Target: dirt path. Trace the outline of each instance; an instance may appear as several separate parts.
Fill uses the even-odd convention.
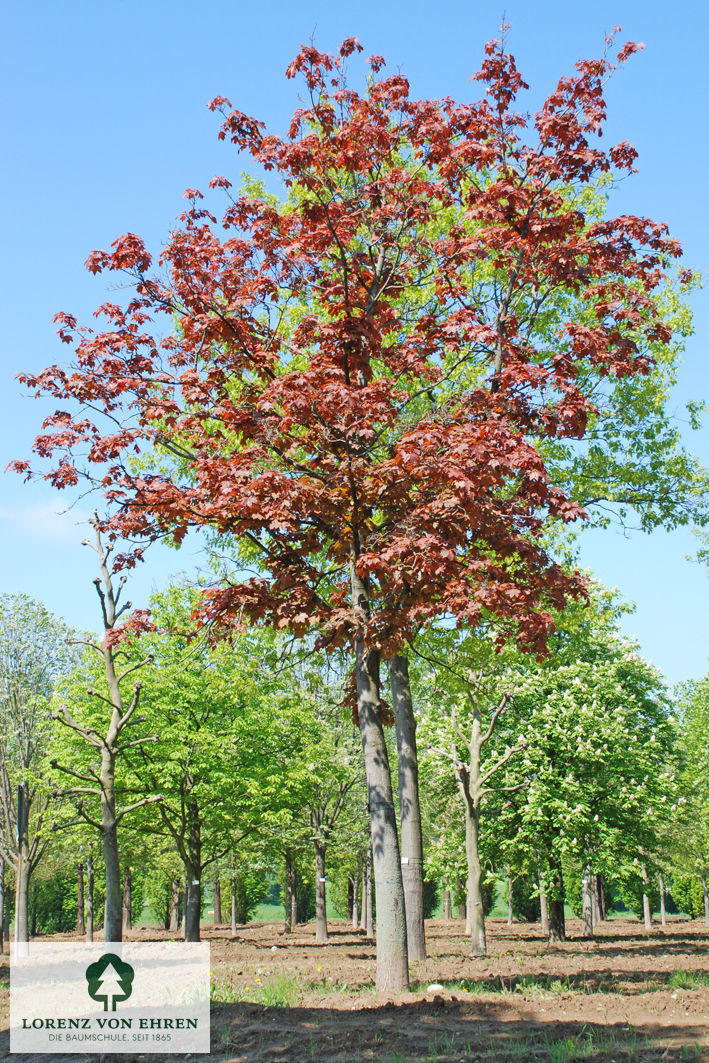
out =
[[[330,943],[316,947],[312,927],[301,927],[286,939],[276,924],[251,924],[240,929],[234,940],[226,929],[205,931],[211,945],[214,992],[211,1059],[231,1063],[356,1063],[360,1061],[449,1063],[527,1061],[565,1063],[580,1060],[650,1063],[669,1060],[709,1060],[709,933],[698,922],[676,921],[647,935],[634,920],[612,920],[602,926],[593,942],[579,939],[580,924],[570,920],[568,943],[549,947],[535,925],[490,923],[488,958],[470,960],[460,922],[431,921],[427,927],[429,959],[412,967],[413,991],[385,1004],[373,993],[374,945],[360,933],[353,934],[345,923],[333,923]],[[8,1030],[8,971],[5,965],[0,1003],[0,1029]],[[111,1060],[199,1060],[205,1056],[106,1056]],[[0,1057],[9,1053],[9,1034],[0,1033]],[[167,935],[140,929],[129,936],[140,939]],[[62,1056],[65,1063],[96,1060],[98,1056]],[[30,1057],[12,1056],[13,1061],[30,1063]],[[45,1055],[31,1058],[34,1063],[48,1060]]]

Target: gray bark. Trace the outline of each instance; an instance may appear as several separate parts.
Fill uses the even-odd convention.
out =
[[[582,881],[582,936],[585,938],[593,938],[593,881],[590,868],[587,866],[583,868]]]
[[[18,955],[26,955],[29,938],[28,909],[30,877],[32,869],[28,831],[29,811],[29,792],[27,784],[23,781],[18,788],[17,813],[17,831],[18,837],[16,871],[15,906],[15,942]]]
[[[183,932],[185,942],[199,942],[200,938],[201,886],[199,877],[200,873],[199,866],[186,866],[186,884],[184,904]]]
[[[353,931],[357,931],[359,924],[359,913],[358,896],[360,881],[360,868],[358,859],[354,874],[352,878],[352,918],[351,922]]]
[[[130,868],[126,867],[124,870],[123,883],[123,905],[122,928],[123,933],[132,929],[132,881]]]
[[[83,863],[79,862],[77,866],[77,933],[82,936],[86,933],[85,916],[84,879],[84,868]]]
[[[425,960],[426,956],[423,893],[423,850],[419,793],[419,779],[416,737],[416,723],[413,707],[407,658],[399,653],[389,661],[389,673],[397,739],[399,801],[401,832],[401,858],[406,917],[408,956],[411,961]]]
[[[170,916],[169,923],[169,931],[176,934],[179,928],[180,912],[180,884],[178,878],[173,878],[171,882]]]
[[[316,934],[316,942],[321,943],[327,942],[329,938],[327,924],[325,866],[325,846],[315,841],[315,874]]]
[[[538,881],[539,885],[540,917],[542,933],[547,937],[549,933],[549,918],[546,887],[543,874],[540,873]]]
[[[367,785],[374,870],[377,918],[376,947],[377,954],[376,989],[381,994],[405,992],[409,987],[405,903],[397,825],[388,755],[382,721],[379,682],[379,652],[365,646],[363,634],[355,638],[357,703]],[[357,573],[356,560],[353,556],[350,571],[353,607],[364,620],[368,619],[369,607],[366,585]]]
[[[513,893],[514,879],[508,871],[507,882],[508,887],[507,922],[508,927],[513,925],[513,913],[514,895]]]
[[[292,854],[290,849],[286,849],[284,854],[285,858],[285,888],[284,911],[284,934],[290,934],[293,929],[293,913],[292,909],[293,879],[293,867]]]
[[[367,910],[371,899],[368,898],[367,889],[367,856],[364,857],[361,869],[361,900],[360,923],[360,929],[367,931],[368,921],[368,914]]]
[[[466,857],[468,870],[467,887],[467,903],[466,907],[471,939],[471,956],[476,957],[486,956],[486,937],[484,911],[481,886],[482,882],[482,870],[479,855],[479,808],[471,801],[466,803]]]
[[[366,933],[368,937],[373,939],[375,934],[374,925],[372,887],[372,859],[371,850],[367,854],[365,869],[365,879],[367,898],[366,921]]]
[[[650,904],[647,888],[649,882],[649,878],[646,867],[643,863],[641,868],[643,884],[644,886],[642,897],[644,929],[651,930],[652,926],[652,922]]]
[[[291,913],[291,924],[293,931],[296,928],[298,920],[297,891],[298,876],[296,867],[293,865],[291,877],[292,885],[290,903]]]
[[[221,925],[222,921],[221,892],[221,884],[217,871],[213,885],[213,922],[215,926]]]
[[[86,938],[87,942],[92,942],[94,933],[94,870],[93,857],[89,856],[86,866],[87,876],[86,901]]]
[[[561,866],[554,857],[549,857],[549,863],[551,874],[551,888],[549,900],[549,943],[565,942],[564,886]]]
[[[658,881],[660,900],[660,905],[661,925],[665,926],[667,922],[666,913],[666,898],[664,880],[663,874],[659,873],[658,876]]]
[[[443,888],[443,902],[444,918],[446,921],[450,921],[452,917],[451,898],[451,893],[449,888]]]

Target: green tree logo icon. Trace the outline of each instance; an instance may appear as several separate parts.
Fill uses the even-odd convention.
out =
[[[116,1011],[116,1002],[128,999],[132,993],[132,985],[135,972],[131,965],[123,961],[116,954],[106,953],[98,960],[87,967],[85,974],[88,985],[88,992],[92,999],[103,1002],[104,1011]]]

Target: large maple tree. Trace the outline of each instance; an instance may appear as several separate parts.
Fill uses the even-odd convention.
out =
[[[486,93],[476,103],[412,99],[404,75],[384,76],[382,57],[370,57],[366,88],[358,92],[347,77],[347,60],[362,48],[349,38],[334,57],[304,46],[286,73],[304,78],[308,99],[281,138],[219,97],[210,106],[224,115],[220,133],[284,184],[280,200],[253,182],[236,192],[223,176],[210,183],[227,191],[229,206],[219,222],[197,189],[154,268],[143,241],[129,233],[87,259],[90,271],[126,274],[133,286],[130,302],[101,306],[102,329],[81,328],[71,314],[58,315],[61,338],[75,347],[75,363],[24,378],[37,392],[80,403],[81,413],[64,407],[46,421],[35,451],[54,462],[45,476],[59,488],[87,479],[108,501],[105,531],[137,542],[168,535],[179,542],[191,527],[208,528],[238,545],[243,569],[204,597],[202,616],[222,622],[265,621],[301,634],[316,629],[323,644],[355,647],[358,713],[368,778],[377,897],[378,988],[400,990],[408,980],[401,869],[379,691],[379,658],[393,655],[430,619],[445,614],[472,628],[489,616],[526,646],[541,652],[551,624],[548,608],[579,592],[582,583],[549,558],[540,534],[549,518],[571,522],[584,512],[550,480],[541,443],[582,437],[598,391],[615,379],[649,371],[649,347],[671,339],[654,296],[678,247],[664,226],[639,217],[591,218],[583,211],[583,188],[610,171],[632,171],[636,152],[625,142],[604,151],[593,142],[605,119],[604,81],[612,70],[610,38],[604,58],[578,63],[532,119],[514,109],[524,83],[503,40],[490,41],[478,79]],[[624,61],[638,46],[626,43],[613,62]]]

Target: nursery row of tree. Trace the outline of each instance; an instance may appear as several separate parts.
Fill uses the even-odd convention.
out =
[[[366,787],[351,703],[347,663],[265,628],[245,629],[230,641],[211,641],[193,630],[192,612],[200,590],[182,583],[152,597],[151,629],[115,642],[75,634],[24,596],[0,598],[0,648],[3,905],[5,934],[14,900],[16,935],[76,929],[90,937],[101,923],[110,941],[129,929],[148,904],[152,920],[197,941],[208,882],[215,923],[244,923],[265,894],[269,875],[277,874],[287,930],[314,915],[316,941],[327,941],[326,881],[332,911],[371,931],[373,914]],[[651,910],[670,908],[709,919],[708,769],[706,747],[709,680],[685,687],[675,703],[660,676],[617,631],[623,608],[613,594],[595,585],[589,601],[560,613],[548,656],[540,662],[510,646],[497,651],[489,635],[436,626],[413,642],[410,653],[410,684],[416,704],[422,849],[420,916],[431,916],[438,898],[463,909],[474,955],[485,954],[485,923],[495,878],[506,880],[510,914],[539,918],[551,940],[564,940],[564,900],[582,917],[584,935],[605,915],[609,887],[650,926]],[[105,549],[98,538],[108,621],[117,607]],[[114,676],[124,707],[118,736],[110,735],[115,709],[110,687]],[[393,765],[404,770],[391,725],[387,749]]]
[[[184,934],[197,936],[203,875],[225,858],[240,868],[246,851],[281,853],[290,890],[302,846],[314,848],[317,924],[322,939],[328,861],[348,858],[353,885],[372,864],[379,991],[399,991],[408,986],[408,960],[424,956],[424,867],[457,890],[464,879],[473,952],[484,952],[484,869],[534,878],[553,936],[562,937],[565,882],[581,881],[586,926],[602,900],[597,878],[620,866],[646,897],[681,840],[693,838],[681,738],[659,675],[616,635],[616,605],[570,564],[567,524],[637,518],[644,529],[706,519],[707,475],[685,449],[667,405],[683,340],[692,327],[685,299],[694,277],[673,267],[681,249],[662,223],[609,211],[613,180],[634,170],[635,152],[626,140],[604,151],[593,145],[605,118],[604,84],[637,45],[577,65],[531,118],[515,101],[526,86],[503,39],[487,44],[475,103],[413,99],[403,75],[386,76],[383,58],[373,55],[357,92],[347,68],[362,46],[350,37],[334,57],[305,46],[286,72],[305,81],[305,99],[283,138],[217,97],[221,139],[231,141],[257,170],[236,192],[225,176],[210,183],[228,202],[220,222],[197,189],[156,264],[135,233],[88,257],[88,269],[117,279],[127,296],[98,308],[99,326],[83,328],[72,314],[57,315],[74,360],[24,377],[28,387],[53,403],[34,446],[43,476],[58,488],[81,488],[101,498],[94,528],[104,629],[53,693],[52,792],[23,776],[20,783],[17,923],[27,926],[26,881],[48,838],[38,820],[101,838],[107,935],[116,940],[122,929],[121,846],[129,836],[172,854],[166,882],[185,880]],[[120,579],[157,540],[179,546],[189,534],[204,547],[214,577],[199,598],[175,587],[121,623]]]

